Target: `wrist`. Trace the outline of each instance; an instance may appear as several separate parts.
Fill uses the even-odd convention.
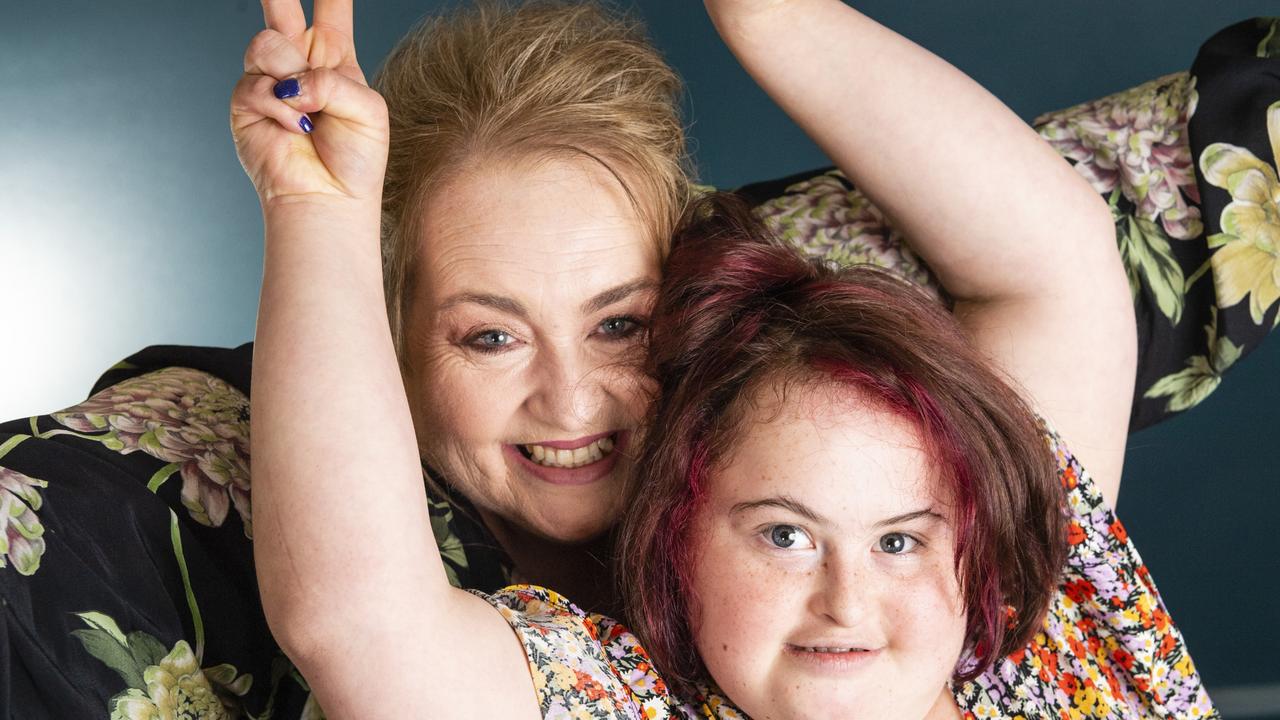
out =
[[[745,22],[772,15],[788,6],[795,4],[795,0],[704,0],[704,5],[708,13],[716,23],[725,22]]]
[[[367,254],[381,256],[381,205],[375,202],[325,196],[308,196],[280,199],[263,205],[265,240],[269,256],[287,248],[308,248],[323,247],[334,253],[346,248],[360,256]]]

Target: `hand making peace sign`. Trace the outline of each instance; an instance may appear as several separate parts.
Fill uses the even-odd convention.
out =
[[[244,72],[231,97],[230,122],[239,158],[258,191],[263,208],[295,200],[353,199],[380,202],[389,135],[386,106],[379,93],[369,88],[357,61],[353,37],[352,0],[315,0],[313,23],[309,29],[300,0],[262,0],[266,28],[252,39],[244,57]]]

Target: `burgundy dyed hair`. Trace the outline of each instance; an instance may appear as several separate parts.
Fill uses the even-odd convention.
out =
[[[715,194],[694,204],[675,236],[651,322],[649,370],[659,383],[651,423],[637,458],[632,501],[620,532],[620,577],[628,618],[670,684],[682,691],[708,677],[695,648],[690,620],[697,607],[688,579],[695,551],[690,534],[710,476],[732,449],[753,394],[766,383],[838,383],[850,386],[914,422],[933,462],[942,490],[950,495],[956,518],[955,566],[967,614],[966,643],[974,662],[956,665],[955,680],[972,679],[1001,657],[1025,646],[1042,622],[1066,556],[1065,517],[1056,467],[1035,415],[968,342],[951,313],[919,289],[870,265],[838,269],[805,259],[770,236],[739,199]]]

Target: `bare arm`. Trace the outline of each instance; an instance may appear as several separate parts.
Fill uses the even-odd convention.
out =
[[[1136,329],[1132,305],[1108,207],[1085,181],[1010,110],[971,79],[936,56],[836,0],[706,0],[707,8],[723,39],[758,83],[895,223],[957,301],[956,315],[978,344],[1061,431],[1113,505],[1118,492],[1136,367]]]
[[[380,204],[387,138],[386,108],[355,65],[349,0],[316,0],[316,27],[307,30],[299,0],[265,0],[268,30],[254,40],[246,57],[246,73],[232,100],[232,125],[241,159],[259,192],[264,210],[266,253],[254,359],[251,421],[255,555],[264,608],[274,635],[305,676],[330,718],[479,717],[537,717],[538,709],[522,647],[502,617],[483,600],[448,585],[430,527],[414,433],[385,314],[379,246]],[[298,77],[301,92],[283,102],[270,93],[276,80]],[[303,111],[315,120],[312,132],[300,131],[297,117]]]

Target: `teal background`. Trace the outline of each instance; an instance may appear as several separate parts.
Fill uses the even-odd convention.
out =
[[[242,49],[262,24],[258,5],[240,0],[102,2],[9,0],[0,4],[0,301],[5,313],[0,350],[0,417],[44,412],[81,399],[100,370],[140,347],[160,343],[232,345],[251,339],[261,266],[261,222],[256,199],[236,160],[227,128],[227,98],[241,70]],[[1280,423],[1280,344],[1273,341],[1236,365],[1219,391],[1193,412],[1131,437],[1119,512],[1151,568],[1212,692],[1230,706],[1235,687],[1269,685],[1272,697],[1280,697],[1280,545],[1273,520],[1279,501],[1274,438]],[[857,7],[950,60],[992,90],[1025,119],[1189,67],[1199,43],[1219,28],[1249,16],[1280,12],[1276,0],[1035,3],[868,0]],[[719,42],[699,3],[688,0],[634,2],[658,45],[687,81],[687,120],[703,181],[724,187],[826,165],[826,159],[753,84]],[[405,27],[440,3],[382,0],[357,6],[357,43],[369,75]]]

